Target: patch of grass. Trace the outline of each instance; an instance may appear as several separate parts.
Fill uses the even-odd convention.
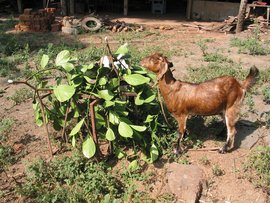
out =
[[[17,90],[16,91],[13,95],[8,98],[9,99],[13,101],[15,105],[21,104],[21,103],[26,101],[28,99],[33,98],[33,92],[28,88],[21,88]]]
[[[197,68],[193,67],[189,67],[188,70],[189,73],[188,76],[187,80],[190,82],[194,83],[198,83],[211,79],[221,76],[226,75],[230,75],[235,77],[239,79],[244,79],[248,73],[247,71],[242,69],[239,64],[223,63],[224,64],[216,63],[210,63],[206,66],[202,66]]]
[[[0,26],[0,33],[3,33],[9,30],[13,29],[18,21],[14,19],[14,17],[12,16],[10,17],[8,17],[10,18],[4,21],[1,21]]]
[[[263,100],[266,104],[270,104],[270,87],[263,87],[262,91],[263,95]]]
[[[18,190],[19,193],[35,202],[99,202],[105,195],[110,194],[110,198],[117,198],[122,196],[123,192],[123,185],[113,176],[110,168],[104,162],[94,163],[78,155],[73,155],[73,156],[60,159],[55,159],[47,164],[44,160],[39,160],[28,167],[26,181]]]
[[[253,55],[266,55],[270,53],[270,49],[268,45],[264,42],[262,42],[260,41],[258,36],[254,34],[254,35],[244,39],[242,39],[235,37],[230,40],[230,45],[234,47],[238,47],[239,49],[239,53],[243,53]]]
[[[0,172],[2,172],[5,168],[7,166],[15,162],[14,153],[13,148],[10,146],[3,146],[0,142]]]
[[[222,170],[218,164],[214,164],[212,167],[212,172],[214,176],[220,176],[224,175],[224,171]]]
[[[219,63],[226,62],[233,62],[229,59],[227,59],[229,58],[221,54],[217,53],[212,53],[210,54],[205,54],[204,57],[204,61],[209,62],[215,62]]]
[[[164,193],[157,197],[158,202],[168,203],[169,202],[175,202],[176,200],[175,195],[171,193]]]
[[[270,147],[265,146],[259,146],[249,154],[244,166],[245,172],[246,177],[257,187],[262,187],[269,195],[270,193],[270,172],[269,174],[270,166]]]
[[[0,121],[0,141],[5,141],[6,139],[6,137],[11,130],[14,124],[14,120],[10,118],[5,118],[1,120]]]

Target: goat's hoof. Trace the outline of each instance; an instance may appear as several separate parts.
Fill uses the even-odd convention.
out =
[[[225,154],[227,151],[226,147],[223,147],[221,148],[217,151],[221,154]]]
[[[174,154],[178,156],[180,153],[180,151],[179,150],[175,148],[174,150]]]

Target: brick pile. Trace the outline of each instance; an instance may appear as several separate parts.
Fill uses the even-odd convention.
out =
[[[15,27],[16,31],[20,31],[37,32],[45,32],[50,31],[54,32],[60,30],[60,24],[59,22],[55,22],[55,13],[56,9],[54,8],[39,9],[38,11],[34,11],[30,8],[26,9],[24,9],[24,13],[23,14],[19,16],[19,22]]]

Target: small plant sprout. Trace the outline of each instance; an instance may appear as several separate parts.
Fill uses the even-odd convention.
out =
[[[220,176],[224,175],[224,171],[222,170],[218,164],[214,164],[212,168],[212,172],[214,176]]]

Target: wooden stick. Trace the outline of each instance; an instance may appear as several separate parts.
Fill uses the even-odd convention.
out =
[[[188,149],[188,151],[217,151],[221,148],[214,147],[212,148],[206,148],[192,149]]]

